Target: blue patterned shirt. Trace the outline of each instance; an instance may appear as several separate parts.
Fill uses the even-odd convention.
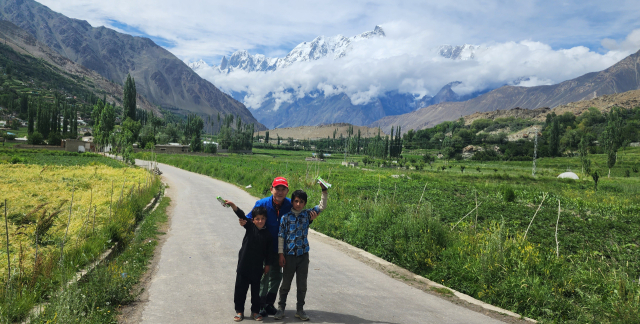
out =
[[[309,212],[313,210],[320,214],[319,206],[315,206],[314,208],[301,211],[297,216],[294,214],[293,210],[281,217],[278,236],[284,239],[283,253],[286,255],[292,255],[299,256],[305,253],[309,252],[309,243],[307,238],[310,222]]]

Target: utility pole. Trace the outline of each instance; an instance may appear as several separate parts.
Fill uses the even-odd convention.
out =
[[[536,168],[537,149],[537,139],[538,129],[536,128],[534,128],[535,135],[534,144],[534,150],[533,161],[532,176],[535,176]]]

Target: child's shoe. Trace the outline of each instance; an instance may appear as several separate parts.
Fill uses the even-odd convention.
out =
[[[284,309],[282,308],[278,308],[277,311],[274,316],[274,319],[279,320],[281,320],[284,316]]]
[[[306,321],[310,319],[307,315],[304,310],[298,310],[295,315],[295,317],[296,317],[303,321]]]
[[[271,304],[267,304],[265,308],[266,314],[271,315],[275,315],[277,311],[277,309]]]

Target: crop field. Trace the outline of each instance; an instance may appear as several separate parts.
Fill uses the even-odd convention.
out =
[[[557,175],[570,169],[580,175],[579,158],[547,158],[538,160],[536,177],[531,176],[531,162],[437,162],[419,171],[407,168],[413,155],[406,154],[405,166],[348,168],[340,165],[344,155],[333,155],[324,162],[304,162],[310,152],[267,150],[254,150],[254,155],[210,156],[158,155],[158,161],[245,186],[252,185],[249,192],[259,197],[267,196],[270,183],[274,176],[287,176],[292,189],[303,189],[309,192],[309,204],[315,204],[320,195],[313,179],[318,174],[332,184],[328,207],[313,225],[314,229],[368,251],[423,276],[484,301],[544,322],[603,323],[634,323],[640,316],[640,178],[632,169],[640,165],[640,150],[630,149],[620,154],[611,178],[607,178],[605,156],[589,155],[601,175],[597,192],[591,178],[578,180],[556,179]],[[348,160],[362,161],[362,156],[350,156]]]
[[[77,270],[87,264],[114,243],[124,240],[140,217],[141,203],[146,204],[153,195],[152,191],[157,187],[157,181],[144,169],[127,167],[122,163],[94,154],[79,155],[75,153],[19,150],[0,150],[0,210],[4,222],[6,209],[8,236],[3,223],[0,239],[0,275],[4,299],[0,300],[0,312],[8,318],[21,318],[30,305],[43,298],[42,293],[52,289],[58,281],[65,280],[61,272]],[[9,244],[7,258],[7,239]]]

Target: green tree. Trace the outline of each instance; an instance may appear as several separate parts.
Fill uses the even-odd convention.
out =
[[[587,161],[589,165],[590,168],[590,160],[587,158],[588,154],[588,141],[586,138],[586,136],[582,136],[582,137],[578,145],[579,154],[581,161],[582,168],[582,172],[583,178],[585,174],[590,174],[590,173],[587,167]]]
[[[559,118],[553,118],[551,128],[549,142],[549,154],[552,158],[553,157],[559,156],[560,132]]]
[[[269,142],[269,131],[266,131],[265,134],[265,144],[268,144]]]
[[[124,88],[123,109],[124,107],[125,116],[130,118],[135,121],[136,119],[136,91],[135,80],[128,73],[125,83]]]
[[[620,146],[622,141],[621,136],[622,124],[622,120],[619,116],[618,110],[614,108],[607,116],[607,125],[602,133],[600,138],[603,146],[607,155],[608,176],[610,179],[611,170],[615,165],[617,157],[617,152]]]

